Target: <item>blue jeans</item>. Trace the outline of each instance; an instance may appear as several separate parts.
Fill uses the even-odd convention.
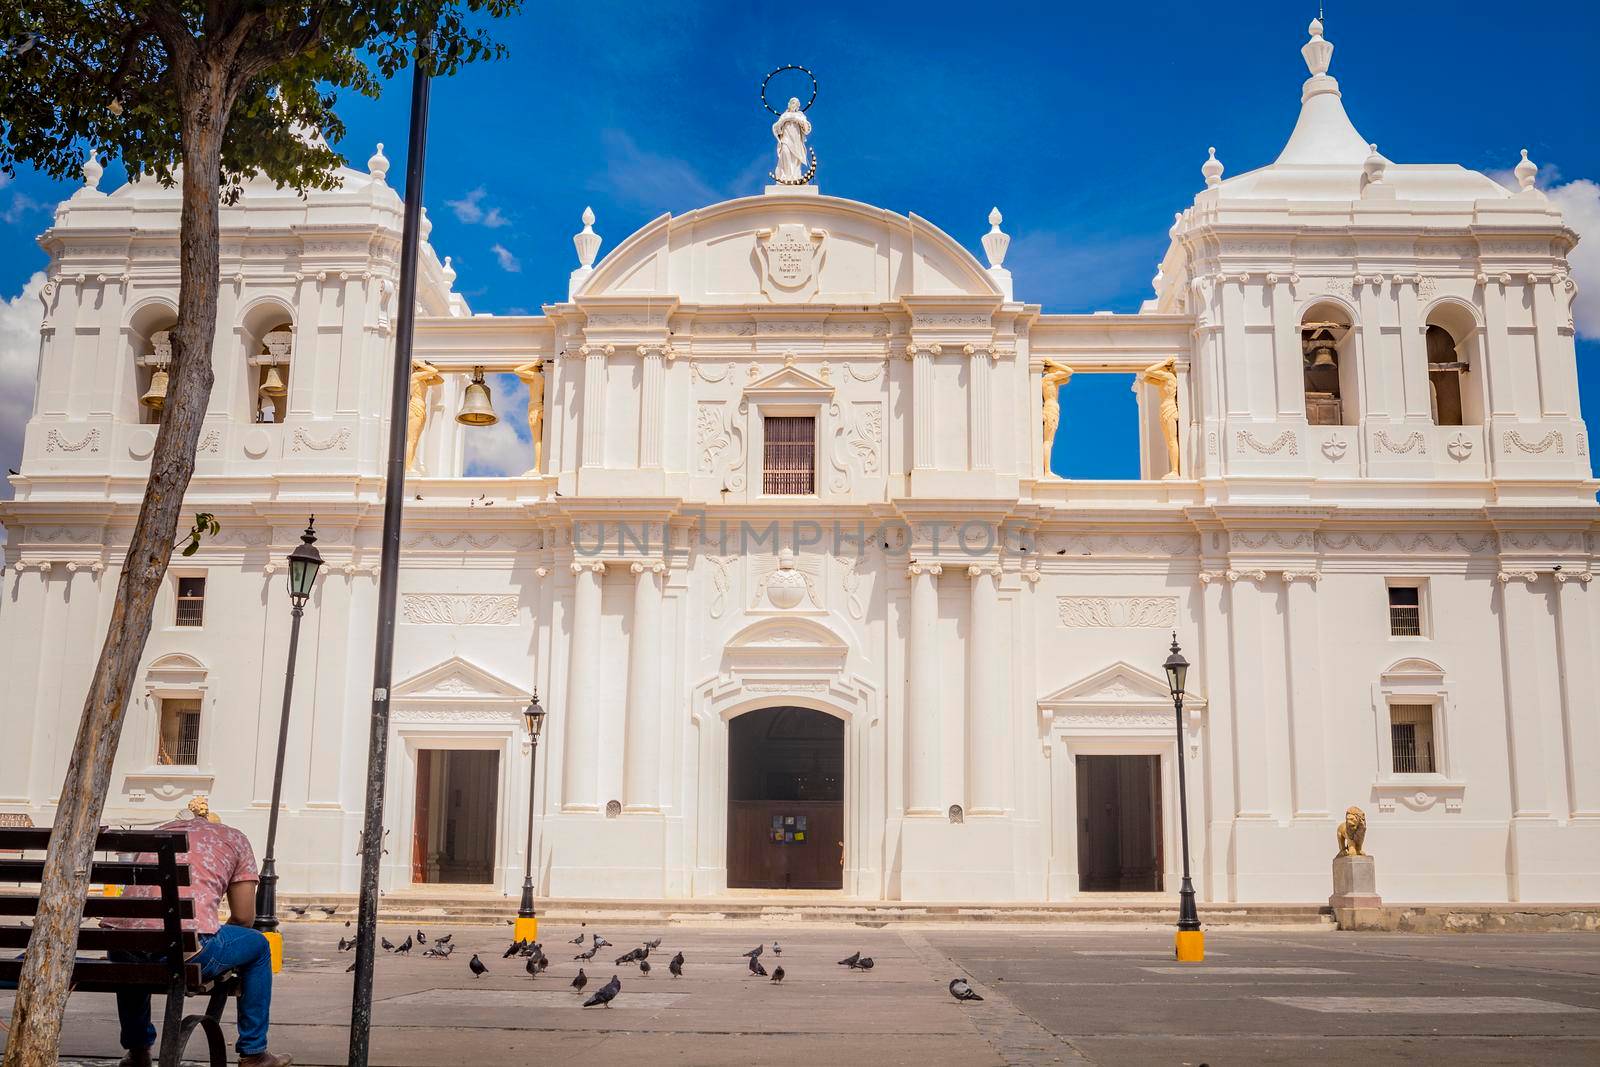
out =
[[[200,950],[189,962],[200,964],[203,978],[208,979],[229,970],[237,971],[240,981],[240,993],[237,1001],[238,1033],[237,1051],[242,1056],[266,1052],[272,985],[270,946],[266,938],[257,930],[235,925],[223,925],[216,934],[199,936]],[[151,1021],[151,994],[144,992],[127,991],[116,993],[121,1032],[121,1046],[129,1050],[151,1048],[158,1034]],[[145,954],[117,953],[119,959],[147,958]]]

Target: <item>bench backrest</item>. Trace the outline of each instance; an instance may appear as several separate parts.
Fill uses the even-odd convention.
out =
[[[132,963],[79,959],[74,968],[73,987],[90,992],[141,986],[168,990],[178,984],[198,985],[200,968],[185,961],[199,947],[195,933],[182,929],[182,921],[193,917],[193,901],[179,897],[180,887],[189,885],[189,869],[177,858],[188,851],[188,835],[180,830],[101,830],[95,842],[96,853],[152,854],[153,860],[136,861],[102,860],[92,863],[89,880],[108,885],[157,887],[158,897],[87,897],[84,912],[85,919],[155,919],[161,922],[160,929],[122,929],[85,926],[78,931],[79,950],[143,952],[158,962]],[[50,828],[16,829],[0,828],[0,853],[23,853],[23,858],[0,858],[0,883],[39,884],[45,863],[42,855],[29,859],[27,853],[43,853],[49,848]],[[0,893],[0,916],[25,918],[37,914],[40,897],[35,893]],[[30,925],[0,923],[0,949],[24,949],[33,933]],[[0,982],[15,982],[22,968],[22,959],[0,958]]]

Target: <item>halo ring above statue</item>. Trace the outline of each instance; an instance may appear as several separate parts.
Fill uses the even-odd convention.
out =
[[[780,111],[773,108],[767,98],[767,89],[771,80],[778,75],[788,71],[799,71],[811,80],[812,90],[810,97],[799,110],[806,111],[813,105],[817,97],[818,85],[815,75],[806,67],[795,64],[788,64],[775,69],[765,76],[761,85],[760,93],[763,106],[774,115],[782,115]]]

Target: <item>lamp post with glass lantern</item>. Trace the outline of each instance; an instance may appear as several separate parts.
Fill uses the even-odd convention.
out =
[[[535,808],[535,788],[538,738],[547,713],[540,705],[536,687],[530,702],[523,712],[530,745],[530,763],[528,809],[525,848],[525,875],[518,915],[514,925],[514,941],[533,942],[537,936],[537,920],[533,904],[534,890],[532,875],[533,857],[533,828]]]
[[[255,927],[267,936],[272,950],[273,972],[281,970],[282,942],[276,911],[276,895],[275,846],[298,642],[304,607],[310,597],[318,571],[323,561],[315,545],[314,515],[312,516],[298,546],[288,556],[288,582],[292,613],[290,639],[286,665],[267,839],[257,892]]]
[[[1164,665],[1175,709],[1181,840],[1182,844],[1182,875],[1179,914],[1175,939],[1176,959],[1186,962],[1201,962],[1204,957],[1204,938],[1195,903],[1195,893],[1191,882],[1182,706],[1188,664],[1182,655],[1174,632],[1169,656]]]

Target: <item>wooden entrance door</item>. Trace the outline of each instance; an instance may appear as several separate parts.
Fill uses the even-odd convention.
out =
[[[1078,756],[1076,760],[1080,889],[1084,891],[1160,891],[1163,887],[1163,871],[1159,756]]]
[[[499,752],[484,750],[421,750],[418,754],[417,793],[413,834],[413,881],[425,883],[482,884],[494,882],[498,818]]]
[[[727,850],[727,883],[730,888],[798,889],[840,889],[843,883],[844,802],[844,725],[841,720],[811,709],[784,707],[745,713],[729,723],[729,796]]]

